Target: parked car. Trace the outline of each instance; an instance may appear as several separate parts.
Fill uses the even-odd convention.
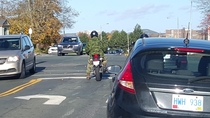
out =
[[[86,54],[85,47],[86,47],[86,43],[83,43],[83,48],[82,46],[83,54]]]
[[[48,54],[57,54],[58,45],[56,44],[52,45],[54,46],[50,46],[48,50]]]
[[[61,41],[58,46],[58,50],[57,55],[60,56],[62,55],[63,57],[65,54],[72,53],[76,53],[77,55],[81,55],[83,54],[83,50],[82,49],[83,45],[79,37],[77,36],[63,36],[62,40]]]
[[[0,77],[10,77],[21,78],[25,78],[26,72],[27,71],[28,71],[32,74],[36,72],[36,56],[34,51],[34,47],[30,38],[26,35],[25,35],[19,34],[21,35],[4,35],[0,36]]]
[[[114,65],[107,67],[109,73],[112,73],[116,75],[113,79],[113,88],[107,100],[107,118],[170,118],[203,118],[210,118],[210,108],[208,103],[210,102],[210,42],[205,40],[188,39],[162,38],[146,38],[144,39],[138,39],[135,44],[122,69],[119,70],[120,66]],[[171,63],[174,61],[176,62],[177,59],[177,63]],[[173,61],[167,61],[171,59]]]

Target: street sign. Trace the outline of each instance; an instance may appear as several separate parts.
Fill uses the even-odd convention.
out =
[[[23,96],[15,97],[17,99],[30,100],[32,98],[42,98],[49,99],[49,100],[42,104],[49,105],[58,105],[67,98],[65,96],[53,95],[46,95],[38,94],[36,95]]]
[[[29,34],[32,34],[32,28],[29,28]]]

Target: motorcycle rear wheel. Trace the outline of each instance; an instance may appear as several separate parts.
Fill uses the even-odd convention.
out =
[[[98,65],[95,69],[95,73],[96,81],[101,81],[102,79],[102,73],[100,71],[100,67]]]

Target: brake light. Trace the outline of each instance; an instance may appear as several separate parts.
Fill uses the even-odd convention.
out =
[[[99,54],[95,54],[94,53],[93,58],[99,58]]]
[[[134,94],[135,94],[135,90],[133,84],[133,79],[131,67],[130,62],[128,62],[125,67],[121,74],[120,75],[118,80],[119,86],[119,87],[127,92]]]
[[[191,48],[175,48],[176,51],[187,52],[204,52],[204,50]]]

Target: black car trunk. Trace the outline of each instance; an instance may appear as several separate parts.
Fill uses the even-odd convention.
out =
[[[136,96],[139,106],[141,110],[149,112],[151,111],[157,113],[166,114],[173,111],[173,115],[179,114],[180,112],[182,113],[181,117],[184,113],[191,114],[197,116],[201,113],[210,114],[210,69],[208,69],[210,66],[210,55],[208,56],[201,54],[194,55],[190,55],[186,52],[186,60],[184,57],[184,63],[171,63],[171,61],[166,61],[160,56],[164,57],[164,55],[173,53],[175,52],[163,51],[155,51],[148,53],[148,52],[140,54],[132,59],[132,71],[133,75],[134,87],[136,92]],[[175,58],[175,62],[182,62],[176,60],[179,60]],[[183,62],[183,56],[182,59]]]

